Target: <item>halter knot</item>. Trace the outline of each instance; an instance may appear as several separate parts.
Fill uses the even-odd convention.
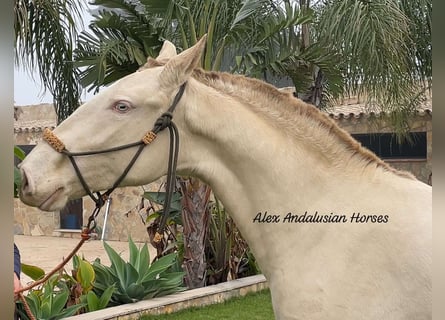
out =
[[[171,125],[171,121],[173,117],[172,113],[170,112],[165,112],[156,120],[155,125],[154,125],[157,131],[161,131]]]

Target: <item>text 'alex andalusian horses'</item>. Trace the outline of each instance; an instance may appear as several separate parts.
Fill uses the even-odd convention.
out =
[[[230,213],[253,251],[270,286],[276,319],[374,319],[431,319],[431,268],[432,264],[431,187],[418,181],[409,174],[394,170],[373,154],[363,148],[326,116],[313,107],[258,80],[223,73],[207,72],[197,68],[206,40],[202,39],[196,45],[178,55],[174,46],[166,41],[157,59],[148,59],[147,64],[138,71],[122,79],[84,104],[54,130],[54,134],[71,152],[100,150],[130,143],[142,138],[156,121],[171,105],[181,86],[185,89],[172,114],[181,141],[177,166],[178,174],[193,175],[208,183]],[[23,177],[21,199],[27,204],[51,211],[62,208],[66,201],[84,196],[86,192],[67,156],[58,152],[46,141],[38,144],[21,165]],[[77,158],[76,162],[84,180],[92,191],[105,190],[113,186],[134,156],[134,147],[113,152]],[[152,143],[141,151],[139,157],[118,186],[133,186],[147,184],[166,174],[169,145],[169,132],[160,132]]]

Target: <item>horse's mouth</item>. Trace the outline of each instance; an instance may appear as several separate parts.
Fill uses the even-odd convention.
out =
[[[62,209],[65,205],[68,199],[66,189],[64,185],[59,183],[40,182],[36,182],[36,180],[30,172],[31,170],[27,169],[22,162],[20,166],[21,177],[20,198],[22,202],[30,206],[37,207],[44,211],[54,211]]]
[[[64,189],[63,187],[59,187],[45,200],[38,206],[38,208],[44,211],[54,211],[62,209],[66,202],[66,196],[64,196]]]

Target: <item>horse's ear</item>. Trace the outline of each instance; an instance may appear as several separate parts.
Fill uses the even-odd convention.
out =
[[[163,45],[157,58],[155,59],[149,56],[145,64],[139,68],[138,72],[139,71],[153,67],[164,65],[173,57],[177,55],[176,50],[176,48],[174,44],[167,40],[165,40]]]
[[[198,67],[201,61],[201,57],[205,47],[206,43],[207,35],[204,35],[195,45],[177,55],[169,60],[166,65],[160,76],[160,81],[161,87],[168,89],[175,89],[188,80],[192,73],[195,68]]]
[[[167,40],[165,40],[164,43],[156,60],[160,61],[164,61],[164,60],[168,61],[169,60],[177,55],[176,48],[174,44]]]

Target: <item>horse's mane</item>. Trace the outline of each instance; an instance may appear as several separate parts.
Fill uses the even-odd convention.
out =
[[[211,88],[225,95],[227,95],[241,102],[250,106],[256,113],[265,118],[270,120],[271,123],[295,136],[315,144],[320,143],[313,139],[319,135],[320,131],[325,132],[327,136],[335,139],[336,145],[341,144],[349,153],[351,157],[359,157],[367,165],[375,164],[375,166],[404,177],[415,179],[411,173],[394,169],[378,157],[372,152],[365,148],[358,142],[346,131],[338,126],[332,119],[315,107],[296,98],[289,92],[280,91],[275,87],[260,80],[239,75],[230,74],[223,72],[205,71],[201,69],[196,69],[193,74],[194,79]],[[146,67],[158,66],[165,64],[149,58]],[[321,149],[327,148],[324,143]]]

